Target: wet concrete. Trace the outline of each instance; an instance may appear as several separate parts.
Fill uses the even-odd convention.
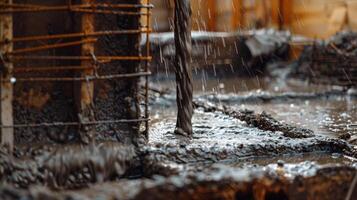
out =
[[[344,199],[356,174],[356,150],[352,143],[337,138],[339,133],[310,130],[310,125],[297,120],[314,118],[318,121],[327,117],[317,118],[314,113],[326,112],[333,108],[324,105],[341,105],[341,110],[351,116],[342,119],[341,124],[354,123],[355,103],[347,104],[354,98],[349,98],[344,91],[335,91],[328,87],[306,88],[299,87],[299,91],[290,90],[282,87],[276,92],[273,86],[268,84],[264,92],[249,88],[237,93],[244,95],[231,94],[221,88],[213,93],[199,92],[195,97],[195,102],[204,102],[202,106],[195,109],[193,120],[193,138],[189,139],[173,133],[176,121],[175,98],[171,91],[152,94],[151,108],[152,118],[148,144],[137,148],[124,146],[113,143],[97,146],[72,146],[64,147],[48,146],[18,147],[13,158],[3,152],[1,160],[3,169],[2,180],[3,185],[0,189],[0,198],[5,199],[138,199],[312,199]],[[289,130],[294,135],[284,134],[285,129],[278,130],[279,127],[296,127]],[[294,137],[302,133],[298,130],[305,130],[309,135],[301,137]],[[296,117],[295,111],[303,113],[302,117]],[[248,108],[256,112],[241,111]],[[331,124],[339,122],[333,118]],[[248,103],[256,99],[258,103]],[[258,114],[265,110],[267,114]],[[287,94],[284,90],[293,91]],[[337,115],[342,111],[335,110]],[[255,78],[251,83],[257,83]],[[320,109],[313,109],[318,105]]]
[[[196,109],[193,119],[194,136],[192,140],[186,140],[167,131],[172,129],[174,125],[173,114],[175,110],[170,108],[174,98],[170,92],[158,94],[153,98],[154,102],[152,108],[154,112],[149,143],[151,147],[147,149],[151,153],[150,161],[156,160],[161,162],[147,163],[153,174],[159,174],[167,178],[162,180],[171,180],[172,173],[180,177],[191,173],[202,173],[202,178],[213,174],[205,173],[207,169],[213,169],[216,164],[220,163],[225,167],[230,166],[236,170],[267,169],[279,174],[282,173],[296,184],[291,185],[290,194],[279,189],[274,199],[288,199],[305,199],[312,198],[327,199],[343,199],[347,193],[349,184],[355,173],[355,161],[356,155],[353,144],[348,141],[337,139],[341,134],[356,135],[355,130],[349,126],[356,123],[356,100],[340,87],[317,85],[305,85],[298,81],[283,84],[260,77],[256,77],[245,82],[236,79],[218,81],[214,79],[193,79],[197,82],[205,81],[206,88],[196,87],[195,101],[201,102],[201,108]],[[272,120],[274,124],[286,124],[305,130],[310,129],[308,137],[292,137],[280,131],[265,129],[258,125],[266,120],[258,120],[257,124],[251,123],[242,116],[253,116],[252,118],[261,116],[266,117],[267,121]],[[331,191],[330,187],[334,188],[323,174],[330,173],[341,176],[336,168],[319,169],[325,165],[338,165],[344,173],[351,170],[351,175],[342,175],[349,180],[341,185],[333,181],[341,190]],[[191,191],[189,199],[193,196],[202,194],[211,186],[217,189],[212,193],[208,192],[212,197],[220,191],[225,191],[221,187],[224,181],[220,179],[219,183],[204,185],[196,194],[193,186],[186,183],[181,185],[186,189],[180,190],[176,186],[174,191],[186,192]],[[247,190],[237,195],[242,198],[261,199],[265,198]],[[265,111],[270,114],[255,114],[241,110],[251,109],[259,113]],[[166,187],[157,189],[161,192],[171,190]],[[275,180],[269,177],[267,181],[271,183]],[[312,176],[308,179],[300,178],[302,176]],[[209,199],[206,195],[197,199]],[[325,184],[319,185],[323,178]],[[228,200],[232,197],[220,197]],[[171,82],[164,81],[166,86]],[[242,87],[241,81],[247,84]],[[235,89],[233,94],[229,88]],[[308,185],[307,189],[301,189]],[[193,185],[198,184],[194,181]],[[282,165],[284,169],[280,169]]]
[[[203,72],[198,72],[194,78],[195,99],[204,102],[206,101],[231,107],[235,110],[253,110],[257,113],[261,113],[264,111],[272,116],[279,121],[289,123],[296,126],[313,130],[317,134],[325,135],[337,138],[341,135],[356,135],[357,131],[352,125],[357,123],[357,98],[350,95],[343,88],[338,86],[318,85],[308,84],[295,79],[284,80],[280,77],[274,79],[267,77],[255,77],[251,78],[229,77],[224,78]],[[159,116],[170,117],[172,110],[170,106],[175,97],[169,93],[160,98],[156,99],[157,103],[153,102],[153,124]],[[157,87],[164,86],[170,87],[172,83],[170,76],[163,75],[156,76],[153,80],[157,85]]]
[[[114,180],[120,178],[131,169],[135,169],[140,163],[136,150],[133,146],[128,146],[113,142],[106,142],[106,143],[83,145],[74,144],[72,145],[60,145],[56,146],[52,145],[34,145],[31,147],[17,147],[14,156],[7,154],[5,150],[1,148],[0,176],[1,182],[17,187],[26,188],[32,185],[45,185],[55,189],[64,189],[85,187],[92,183],[99,183],[105,181]]]
[[[192,140],[188,141],[169,132],[166,130],[172,130],[174,124],[172,120],[167,118],[157,123],[152,128],[149,140],[149,151],[154,153],[152,154],[156,160],[180,163],[215,162],[225,160],[234,160],[251,156],[266,156],[312,152],[323,152],[342,153],[347,150],[352,151],[350,146],[344,141],[320,135],[310,135],[306,138],[302,137],[293,137],[286,135],[282,132],[276,131],[263,130],[233,117],[218,111],[214,112],[208,112],[198,109],[195,113],[193,120],[194,128],[194,135]]]
[[[22,198],[29,199],[258,199],[338,199],[344,199],[356,172],[355,168],[347,166],[327,165],[318,165],[307,162],[299,166],[295,164],[288,164],[280,165],[274,164],[263,167],[252,168],[243,170],[222,165],[217,165],[198,171],[189,172],[183,175],[174,175],[167,178],[160,176],[156,176],[151,179],[145,179],[129,181],[125,180],[117,182],[110,182],[91,186],[87,189],[72,191],[63,191],[56,192],[40,187],[33,187],[26,191],[19,190],[7,187],[2,187],[0,191],[0,196],[3,199],[18,199]],[[352,198],[356,197],[356,193],[352,193]]]

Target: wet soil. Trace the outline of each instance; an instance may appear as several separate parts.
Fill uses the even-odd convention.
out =
[[[4,199],[114,199],[286,199],[344,199],[356,174],[356,152],[354,144],[337,138],[339,133],[310,130],[310,125],[303,126],[305,121],[295,121],[303,118],[320,120],[314,113],[324,112],[330,116],[333,109],[325,105],[330,103],[334,105],[341,104],[341,109],[352,117],[331,120],[331,125],[340,122],[344,124],[354,123],[355,103],[348,106],[347,102],[356,100],[348,97],[344,91],[334,91],[324,87],[301,89],[297,91],[281,88],[281,91],[272,91],[273,85],[262,91],[251,89],[233,94],[224,91],[211,93],[199,92],[194,98],[196,102],[204,103],[196,108],[193,118],[193,135],[192,140],[173,133],[176,123],[175,94],[171,92],[152,93],[151,110],[153,119],[150,123],[151,127],[147,146],[129,147],[113,143],[96,146],[46,147],[19,148],[15,153],[15,159],[2,153],[2,171],[8,172],[1,174],[4,186],[0,187],[0,197]],[[284,134],[285,129],[278,130],[279,127],[296,127],[288,130],[294,135]],[[302,112],[304,116],[294,118],[294,112]],[[310,134],[306,136],[294,137],[301,134],[300,129]],[[301,110],[306,104],[306,100],[310,102],[305,110]],[[256,112],[241,111],[250,108]],[[352,138],[354,132],[342,131],[349,133]],[[253,99],[260,103],[249,103]],[[318,104],[321,109],[314,109]],[[286,94],[285,89],[292,92]],[[259,114],[265,110],[267,114]],[[351,197],[357,197],[355,192]],[[52,175],[47,178],[44,174]],[[33,176],[36,181],[31,182]],[[284,109],[281,113],[278,108]],[[234,80],[229,86],[234,85]],[[47,171],[49,173],[37,173]]]
[[[26,188],[32,185],[45,185],[55,189],[69,189],[86,187],[91,183],[96,183],[117,179],[122,177],[131,169],[135,169],[139,164],[139,159],[136,151],[134,147],[121,144],[114,142],[104,142],[106,143],[83,145],[76,144],[68,145],[36,145],[17,147],[13,156],[8,154],[5,149],[1,149],[0,156],[0,178],[2,182],[17,187]]]

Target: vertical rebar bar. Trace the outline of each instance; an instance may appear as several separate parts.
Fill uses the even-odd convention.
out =
[[[1,125],[9,126],[13,125],[13,109],[12,105],[13,93],[13,86],[11,82],[5,82],[1,81]],[[13,51],[13,46],[10,42],[9,44],[4,44],[0,45],[0,67],[1,79],[11,79],[12,75],[13,67],[13,63],[9,62],[10,61],[5,60],[3,54]],[[0,14],[0,40],[12,40],[13,34],[13,22],[12,13],[6,14]],[[14,142],[14,132],[13,128],[1,128],[1,144],[7,146],[12,153]],[[0,0],[0,3],[11,4],[13,0]]]
[[[95,121],[94,113],[93,108],[93,101],[94,85],[93,81],[89,80],[84,82],[80,83],[79,114],[78,112],[80,122],[85,123],[91,121]],[[91,33],[95,32],[94,23],[94,15],[91,13],[82,13],[82,32],[87,35],[91,35]],[[93,140],[95,131],[92,126],[83,126],[80,131],[80,137],[82,142],[87,143]],[[84,77],[93,76],[93,68],[94,60],[81,60],[81,66],[86,67],[90,67],[82,71],[81,75]],[[94,56],[94,44],[89,42],[83,44],[81,50],[82,52],[82,56]],[[95,0],[82,0],[82,4],[91,4],[95,3]],[[94,39],[96,38],[90,37],[85,37],[86,40]]]
[[[145,118],[148,119],[149,117],[148,101],[149,97],[148,91],[149,89],[149,83],[148,76],[146,76],[145,79]],[[146,34],[146,56],[149,56],[150,54],[150,44],[149,37],[150,35],[148,31]],[[149,123],[149,121],[146,121],[145,124],[145,135],[146,139],[148,139]],[[150,29],[150,15],[146,15],[147,30],[148,29]],[[149,60],[146,60],[145,68],[145,72],[149,72],[150,62]],[[151,4],[150,3],[150,0],[147,0],[147,5]],[[147,9],[148,14],[150,11],[149,6]]]

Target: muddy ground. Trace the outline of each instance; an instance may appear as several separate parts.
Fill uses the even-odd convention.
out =
[[[194,136],[189,139],[173,134],[176,121],[175,96],[170,87],[173,82],[165,75],[152,79],[152,87],[159,88],[161,93],[152,91],[150,108],[152,117],[148,143],[135,147],[109,142],[101,144],[86,146],[71,145],[18,147],[13,158],[9,157],[5,151],[1,151],[1,172],[2,186],[0,192],[1,199],[344,199],[350,194],[352,200],[357,197],[357,193],[353,192],[351,184],[356,177],[357,156],[354,141],[356,134],[357,99],[339,87],[316,85],[305,85],[301,82],[276,80],[260,77],[244,79],[195,76],[195,111],[193,121]]]

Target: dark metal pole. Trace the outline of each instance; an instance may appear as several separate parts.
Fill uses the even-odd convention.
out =
[[[193,134],[192,129],[192,125],[193,105],[192,101],[193,91],[192,81],[191,58],[191,51],[192,47],[191,34],[191,15],[192,13],[190,4],[190,0],[176,0],[175,3],[175,44],[176,48],[175,63],[175,67],[177,90],[177,105],[178,109],[177,122],[175,132],[177,134],[188,136],[190,136]]]

